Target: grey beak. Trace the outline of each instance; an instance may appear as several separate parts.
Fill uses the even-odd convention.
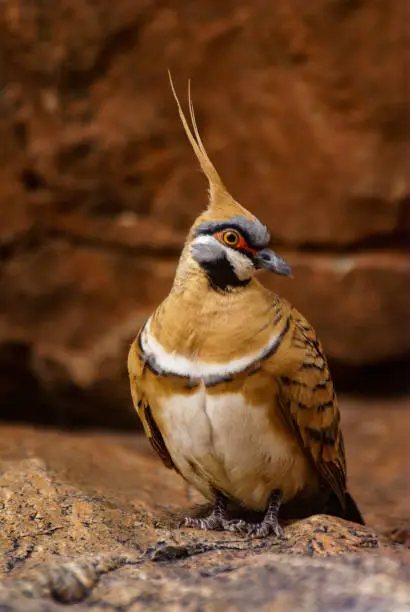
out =
[[[288,276],[292,276],[292,272],[290,267],[288,263],[274,252],[270,249],[267,248],[260,250],[254,258],[255,264],[258,269],[265,269],[279,275]]]

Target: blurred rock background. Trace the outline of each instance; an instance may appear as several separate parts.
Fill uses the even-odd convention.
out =
[[[168,291],[187,228],[206,203],[206,183],[183,132],[168,83],[167,68],[171,69],[182,100],[190,77],[199,126],[209,152],[232,194],[269,224],[278,250],[294,267],[294,281],[266,277],[265,282],[296,304],[316,327],[330,359],[337,385],[341,391],[391,394],[403,391],[409,378],[410,334],[410,201],[408,12],[406,0],[278,0],[270,3],[260,0],[202,0],[170,3],[159,0],[1,0],[0,21],[0,418],[63,425],[137,426],[131,403],[126,372],[126,352],[139,326]]]

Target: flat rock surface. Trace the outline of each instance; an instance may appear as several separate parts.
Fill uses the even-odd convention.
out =
[[[164,468],[141,435],[66,432],[7,426],[1,427],[0,464],[0,611],[58,610],[69,603],[73,610],[174,610],[255,609],[285,611],[290,609],[315,610],[402,611],[410,608],[410,523],[408,516],[410,497],[408,434],[410,423],[410,409],[408,400],[386,405],[369,406],[353,400],[341,402],[348,457],[350,488],[365,516],[366,527],[320,515],[285,525],[284,538],[249,541],[234,534],[206,532],[177,528],[178,519],[203,501],[174,473]]]

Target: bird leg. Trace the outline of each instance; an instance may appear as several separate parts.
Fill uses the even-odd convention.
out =
[[[283,536],[283,530],[279,523],[278,517],[279,509],[282,497],[282,493],[278,490],[274,490],[270,497],[268,508],[262,521],[258,523],[249,526],[247,533],[250,537],[264,538],[270,535]]]
[[[217,491],[214,506],[209,516],[202,518],[185,517],[181,523],[181,526],[198,529],[207,530],[227,530],[228,521],[226,513],[226,509],[227,501],[224,495]]]
[[[262,521],[258,523],[252,523],[242,519],[238,520],[232,520],[226,523],[224,529],[252,537],[259,538],[264,538],[270,535],[275,535],[279,537],[283,536],[283,530],[279,523],[278,518],[279,509],[282,497],[282,493],[278,490],[274,490],[269,499],[269,504],[264,517]]]
[[[279,490],[274,490],[270,497],[268,507],[262,521],[258,523],[253,523],[240,519],[228,520],[226,511],[227,501],[225,496],[219,492],[216,493],[216,498],[214,506],[211,512],[207,517],[201,518],[196,518],[186,517],[179,525],[191,528],[206,530],[228,531],[242,534],[257,538],[264,538],[270,535],[283,536],[283,530],[278,521],[278,516],[282,495]]]

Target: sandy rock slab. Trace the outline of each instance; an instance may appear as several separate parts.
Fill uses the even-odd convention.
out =
[[[264,552],[247,561],[233,558],[233,554],[217,561],[204,554],[200,569],[192,568],[189,563],[165,562],[117,557],[90,557],[48,568],[26,580],[0,583],[0,610],[54,611],[66,609],[68,603],[73,610],[128,610],[132,611],[169,609],[176,610],[250,610],[257,609],[282,612],[294,609],[306,611],[349,610],[360,612],[370,610],[384,612],[391,610],[407,612],[410,605],[409,568],[387,558],[381,557],[309,558]]]
[[[202,501],[174,474],[163,467],[140,435],[89,433],[85,434],[7,426],[0,428],[0,612],[15,611],[94,610],[125,611],[170,609],[175,610],[307,610],[403,611],[410,609],[410,525],[406,517],[410,493],[406,477],[405,442],[409,413],[403,406],[390,406],[390,411],[346,403],[343,410],[350,474],[350,486],[368,522],[365,527],[320,515],[285,525],[285,536],[279,539],[251,540],[232,534],[205,532],[177,528],[178,518]],[[382,444],[396,434],[395,445]]]

